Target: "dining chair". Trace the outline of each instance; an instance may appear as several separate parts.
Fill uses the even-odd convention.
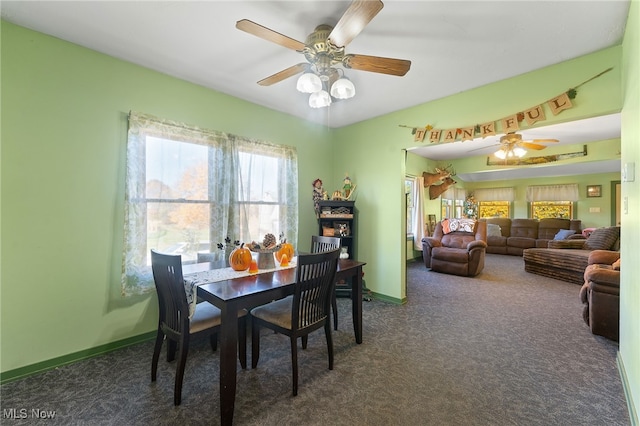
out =
[[[293,295],[255,308],[251,310],[252,340],[252,368],[256,368],[259,360],[260,342],[260,327],[266,327],[290,337],[293,383],[292,381],[292,395],[297,396],[298,383],[297,339],[302,336],[304,345],[304,340],[310,333],[324,326],[328,352],[329,370],[333,370],[333,346],[329,316],[330,302],[334,290],[336,271],[340,248],[334,250],[315,254],[298,254],[296,272],[296,282]]]
[[[333,250],[341,247],[341,239],[338,237],[332,237],[312,235],[311,253],[320,253],[320,252]],[[334,289],[331,302],[332,309],[333,315],[334,326],[334,330],[338,330],[338,318],[337,301],[335,289]]]
[[[167,339],[167,362],[174,361],[178,350],[174,394],[174,405],[180,405],[183,379],[190,340],[194,338],[209,337],[211,347],[214,352],[217,348],[217,335],[221,322],[221,310],[207,302],[199,303],[195,306],[195,310],[191,316],[186,294],[182,270],[181,255],[163,254],[151,249],[152,270],[159,303],[159,317],[157,333],[152,360],[151,377],[152,382],[156,381],[158,361],[164,340]],[[242,369],[246,368],[246,310],[241,310],[238,315],[239,353],[239,358]]]

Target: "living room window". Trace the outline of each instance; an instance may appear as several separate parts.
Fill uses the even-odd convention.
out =
[[[515,199],[515,189],[512,187],[499,187],[497,188],[480,188],[475,190],[473,194],[475,199],[478,204],[478,217],[483,218],[498,217],[511,218],[512,204]]]
[[[507,201],[479,201],[478,204],[478,217],[483,218],[497,217],[510,218],[511,216],[511,202]]]
[[[569,219],[573,218],[573,202],[567,201],[563,201],[545,202],[542,201],[538,202],[530,202],[530,218],[536,219],[551,218],[564,218]]]
[[[564,218],[573,219],[574,203],[579,200],[578,184],[561,184],[557,185],[527,186],[527,198],[530,208],[530,218],[536,219],[551,218]]]
[[[218,243],[224,243],[226,237],[243,242],[260,241],[266,233],[283,234],[290,241],[297,241],[297,156],[295,148],[270,144],[213,131],[200,129],[132,112],[129,119],[125,212],[125,247],[122,282],[123,295],[141,293],[154,287],[150,266],[150,249],[182,255],[183,264],[195,262],[198,252],[212,252],[222,261],[226,251],[218,249]]]
[[[441,210],[442,218],[463,218],[464,202],[467,196],[465,188],[461,188],[449,187],[441,196]]]

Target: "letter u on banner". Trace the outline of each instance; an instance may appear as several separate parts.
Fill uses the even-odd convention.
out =
[[[530,126],[539,121],[545,120],[545,116],[544,111],[541,105],[529,109],[524,112],[526,122]]]

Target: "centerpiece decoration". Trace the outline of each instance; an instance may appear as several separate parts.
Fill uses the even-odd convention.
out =
[[[279,262],[281,266],[288,266],[289,261],[293,259],[295,252],[293,245],[287,242],[285,238],[281,234],[281,245],[280,243],[281,248],[275,252],[275,259]]]
[[[240,240],[233,240],[233,243],[229,236],[227,236],[224,241],[224,243],[218,243],[217,246],[219,250],[224,250],[224,260],[227,267],[231,266],[230,263],[230,256],[233,251],[241,245]]]
[[[248,249],[244,247],[244,242],[239,247],[235,248],[231,253],[229,257],[229,263],[231,267],[236,271],[246,271],[250,266],[252,259],[251,253]]]
[[[258,261],[258,269],[275,269],[274,253],[281,249],[281,245],[277,243],[276,236],[268,232],[264,237],[261,244],[253,241],[249,244],[249,249],[253,252],[257,253]]]

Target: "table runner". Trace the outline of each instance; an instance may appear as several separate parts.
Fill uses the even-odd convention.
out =
[[[288,266],[283,267],[278,265],[274,268],[266,269],[262,269],[255,273],[249,273],[248,270],[242,271],[236,271],[229,267],[198,272],[187,274],[183,277],[187,302],[189,306],[189,318],[191,319],[195,311],[197,300],[197,286],[204,284],[237,278],[280,270],[295,268],[297,263],[297,257],[293,257]]]

